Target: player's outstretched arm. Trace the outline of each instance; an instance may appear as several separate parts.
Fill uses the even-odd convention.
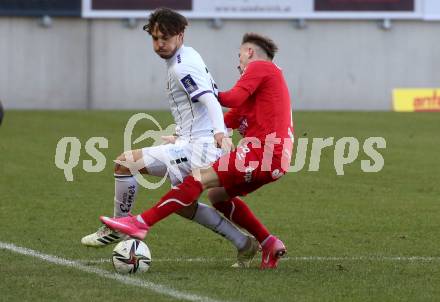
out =
[[[234,86],[231,90],[224,92],[220,92],[219,95],[219,100],[220,104],[226,107],[231,108],[236,108],[243,104],[248,98],[250,96],[249,92],[245,89],[241,87],[237,86]]]
[[[205,93],[198,98],[198,101],[205,105],[208,111],[208,114],[212,124],[214,132],[214,137],[218,146],[222,146],[222,140],[226,137],[227,133],[225,127],[223,117],[223,113],[221,107],[213,93]]]
[[[224,92],[219,92],[219,100],[220,104],[226,107],[230,108],[234,108],[238,107],[244,103],[258,88],[263,81],[265,77],[264,68],[265,67],[261,68],[261,62],[253,62],[253,63],[248,65],[248,66],[239,79],[235,85],[229,90]]]

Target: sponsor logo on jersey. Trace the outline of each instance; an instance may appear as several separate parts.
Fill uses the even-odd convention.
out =
[[[252,181],[252,173],[254,170],[255,169],[251,167],[247,167],[245,170],[245,173],[244,178],[246,183],[251,183]]]
[[[182,83],[184,87],[189,94],[191,94],[199,89],[197,85],[191,76],[189,74],[180,80]]]

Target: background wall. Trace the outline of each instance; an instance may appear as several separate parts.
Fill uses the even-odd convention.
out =
[[[391,30],[381,30],[375,21],[307,21],[307,29],[297,29],[292,21],[239,21],[227,20],[221,29],[211,28],[206,20],[190,20],[191,24],[186,33],[186,45],[196,48],[201,54],[222,90],[230,88],[238,78],[236,69],[239,43],[244,32],[253,31],[269,35],[278,43],[280,50],[275,61],[283,69],[291,91],[294,106],[298,109],[323,110],[389,110],[391,106],[391,90],[397,87],[438,87],[440,82],[440,23],[417,21],[393,21]],[[53,27],[45,28],[38,26],[38,20],[31,18],[11,18],[1,17],[0,22],[0,97],[6,108],[89,108],[100,109],[123,108],[155,109],[169,107],[165,95],[165,64],[152,50],[150,37],[141,30],[143,23],[139,22],[135,30],[124,26],[121,20],[89,20],[69,18],[53,18]]]

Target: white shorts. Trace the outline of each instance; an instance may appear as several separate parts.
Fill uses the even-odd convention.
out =
[[[179,139],[173,144],[169,144],[150,147],[142,148],[143,158],[144,163],[149,175],[164,177],[166,174],[173,186],[181,183],[186,176],[190,174],[193,169],[198,168],[204,168],[208,167],[214,162],[223,154],[222,150],[216,147],[212,138],[207,139],[199,139],[195,142],[190,143],[187,141]]]

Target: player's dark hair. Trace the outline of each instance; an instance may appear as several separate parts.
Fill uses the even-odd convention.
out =
[[[278,50],[278,48],[274,41],[268,37],[255,33],[247,33],[243,35],[242,44],[249,43],[253,44],[261,48],[267,55],[271,60],[274,58],[275,54]]]
[[[157,25],[160,32],[167,36],[174,36],[184,32],[185,28],[188,24],[187,19],[182,15],[168,8],[159,8],[152,12],[149,17],[148,22],[145,26],[144,24],[143,30],[147,31],[151,35],[156,25]]]

